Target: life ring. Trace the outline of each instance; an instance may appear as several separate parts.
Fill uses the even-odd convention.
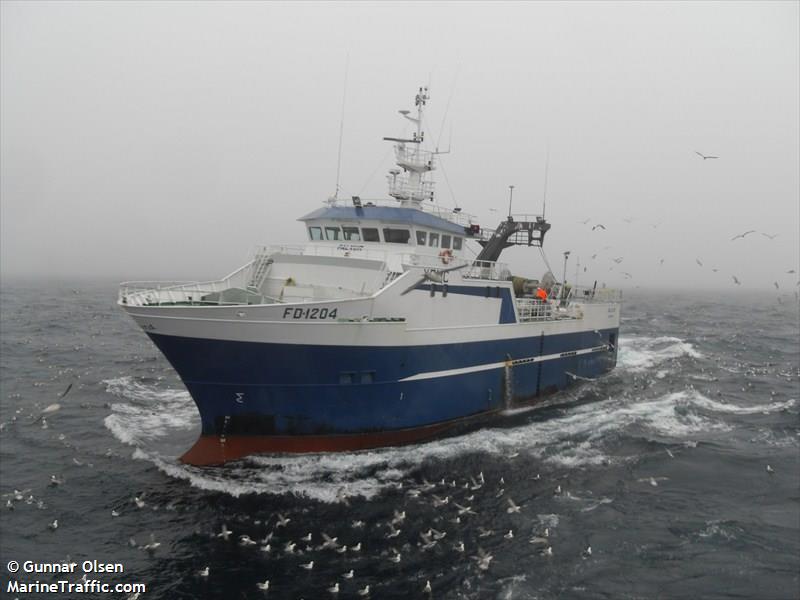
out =
[[[448,249],[447,249],[440,251],[439,256],[443,264],[448,264],[452,261],[453,257],[452,251]]]

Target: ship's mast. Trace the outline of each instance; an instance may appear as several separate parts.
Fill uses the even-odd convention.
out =
[[[422,128],[424,108],[429,97],[427,87],[420,87],[415,99],[416,116],[410,116],[410,111],[406,110],[398,111],[403,117],[415,124],[416,129],[411,139],[388,137],[382,139],[395,142],[396,165],[403,170],[393,169],[389,172],[389,195],[399,200],[402,206],[418,206],[425,200],[433,200],[434,192],[434,182],[429,178],[428,174],[435,169],[434,162],[435,152],[421,149],[424,139],[424,132]]]

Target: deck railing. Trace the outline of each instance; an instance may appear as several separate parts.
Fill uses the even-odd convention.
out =
[[[517,314],[520,322],[526,322],[544,320],[548,320],[552,318],[553,307],[551,303],[537,299],[531,298],[518,298],[516,301]]]

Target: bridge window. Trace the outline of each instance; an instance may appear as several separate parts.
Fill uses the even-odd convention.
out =
[[[410,238],[410,231],[406,229],[383,228],[384,242],[392,243],[407,244]]]
[[[358,227],[347,227],[343,226],[342,228],[343,232],[343,236],[344,240],[351,241],[361,241],[361,236]]]
[[[449,235],[442,235],[441,240],[441,247],[447,249],[451,248],[450,247],[451,241],[451,236]]]
[[[418,245],[423,246],[427,245],[426,244],[427,233],[424,231],[416,231],[417,246]]]
[[[335,227],[327,226],[325,228],[326,236],[327,240],[333,241],[341,239],[341,231],[339,227]]]
[[[462,248],[462,238],[458,237],[454,237],[453,240],[453,249],[456,250],[461,250]]]
[[[321,227],[309,227],[310,239],[314,241],[321,240],[323,239]]]
[[[429,238],[429,246],[432,247],[439,247],[439,234],[437,233],[430,233]]]
[[[377,228],[362,228],[363,240],[367,242],[380,242],[379,232]]]

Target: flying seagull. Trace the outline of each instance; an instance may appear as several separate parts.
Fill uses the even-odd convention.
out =
[[[696,155],[697,154],[703,158],[704,160],[709,159],[717,159],[720,157],[714,156],[708,156],[704,155],[699,152],[696,151]]]
[[[771,240],[775,239],[778,235],[778,234],[771,235],[766,233],[763,233],[762,231],[761,235],[770,239]]]
[[[605,226],[601,224],[598,224],[592,227],[592,231],[594,231],[596,229],[600,228],[604,230],[606,230]]]
[[[737,235],[730,239],[733,241],[739,238],[743,238],[748,235],[757,231],[755,230],[749,230],[741,234]]]
[[[738,279],[735,275],[732,275],[732,277],[734,281],[735,284],[740,285],[741,285],[739,280]]]

